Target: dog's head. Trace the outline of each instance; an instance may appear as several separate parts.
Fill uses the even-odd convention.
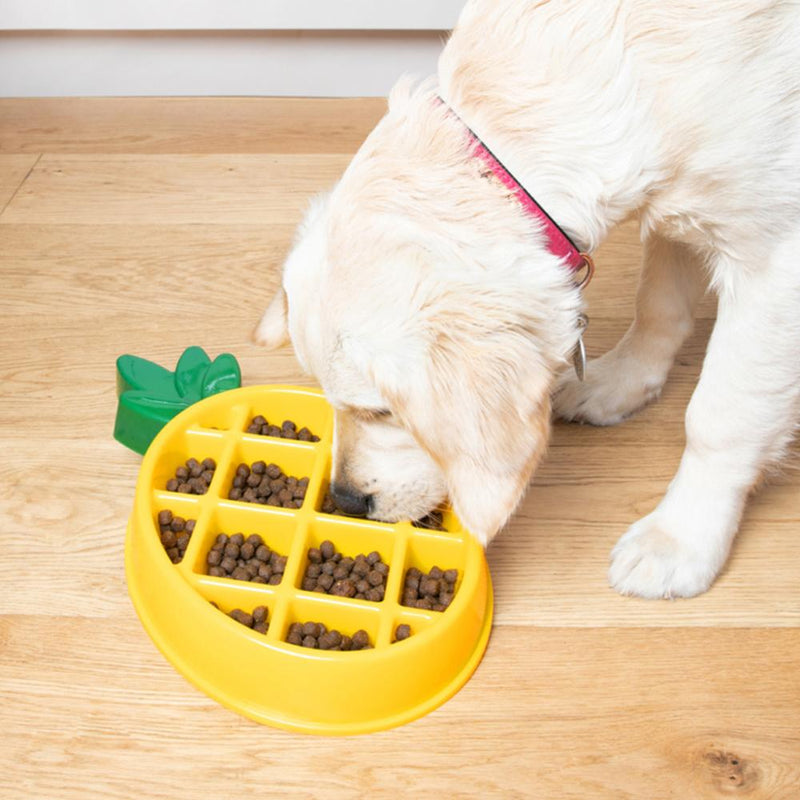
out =
[[[337,503],[345,510],[388,521],[421,518],[448,495],[461,521],[486,544],[515,509],[545,448],[549,430],[551,381],[575,340],[578,293],[556,259],[545,249],[538,231],[500,184],[487,180],[468,148],[462,127],[424,91],[412,94],[395,92],[388,113],[362,147],[333,192],[313,203],[285,265],[282,284],[256,331],[257,340],[274,347],[290,337],[301,365],[318,380],[336,411],[332,483]]]

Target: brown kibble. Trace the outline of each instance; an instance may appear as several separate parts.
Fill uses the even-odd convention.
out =
[[[287,556],[279,556],[273,552],[273,553],[270,559],[270,564],[275,572],[284,573],[287,561]]]
[[[172,530],[168,528],[162,533],[160,538],[161,542],[165,549],[169,549],[175,546],[176,542],[176,538],[175,534]]]
[[[374,587],[367,590],[365,594],[365,599],[372,602],[379,602],[383,600],[384,594],[378,587]]]
[[[257,502],[258,497],[255,491],[251,486],[244,491],[242,495],[242,499],[246,502]]]
[[[242,610],[237,608],[232,610],[229,615],[238,622],[248,627],[252,627],[253,623],[253,616],[247,613]]]
[[[334,583],[334,579],[332,575],[322,573],[317,580],[317,584],[325,591],[329,591],[332,587]]]
[[[301,584],[301,589],[305,591],[313,591],[317,587],[317,583],[316,579],[309,577],[303,577]]]
[[[374,566],[376,564],[381,561],[381,555],[376,551],[372,551],[374,552],[369,553],[366,558],[367,562],[370,566]]]
[[[201,466],[199,462],[194,457],[190,457],[185,463],[186,468],[191,472]]]
[[[159,525],[163,526],[168,525],[172,522],[173,515],[170,509],[165,509],[160,511],[158,515],[158,521]]]
[[[254,608],[252,614],[253,618],[256,623],[264,623],[267,619],[268,611],[266,606],[262,605]]]
[[[260,426],[267,424],[267,421],[263,415],[256,415],[252,420],[252,424]]]
[[[268,585],[280,585],[283,575],[275,573],[268,579]]]
[[[224,557],[219,566],[224,570],[227,575],[230,575],[236,567],[236,562],[233,558],[229,557]]]
[[[213,566],[209,568],[208,575],[215,577],[224,577],[225,574],[221,567],[217,566]]]
[[[190,476],[190,473],[186,466],[181,465],[177,468],[175,472],[175,477],[181,482],[187,481]]]
[[[202,465],[205,470],[215,471],[217,465],[213,458],[207,457],[202,461]]]
[[[234,580],[249,581],[252,576],[249,572],[245,567],[237,566],[230,575]]]
[[[419,592],[423,595],[434,597],[439,594],[441,584],[440,580],[430,577],[428,577],[420,582]]]
[[[330,514],[334,514],[337,509],[335,504],[329,494],[326,493],[322,503],[321,508],[322,513]]]
[[[286,641],[291,644],[299,646],[302,646],[302,640],[303,638],[301,634],[295,631],[290,631],[287,635]]]
[[[303,637],[302,642],[302,646],[308,648],[317,648],[318,644],[317,639],[312,636],[308,635]]]
[[[373,586],[377,586],[381,585],[384,581],[384,577],[381,573],[376,570],[371,570],[366,577],[366,580]]]
[[[356,588],[351,579],[346,579],[344,580],[337,580],[330,589],[330,593],[337,596],[346,597],[353,597],[356,593]]]
[[[196,525],[196,520],[192,519],[187,519],[185,525],[184,529],[189,535],[193,532]]]
[[[271,553],[270,549],[266,545],[262,544],[258,546],[255,552],[255,556],[259,561],[266,562],[269,560]]]
[[[212,550],[208,553],[206,561],[209,566],[219,566],[222,560],[222,555],[219,550]]]
[[[179,485],[179,481],[174,478],[168,480],[165,487],[167,491],[172,492],[177,492]]]
[[[395,633],[395,641],[401,641],[407,639],[411,634],[411,630],[409,624],[401,624],[397,626]]]
[[[443,571],[437,566],[433,566],[428,574],[429,577],[435,579],[441,579],[443,575]]]
[[[173,547],[166,550],[167,554],[173,563],[178,563],[180,560],[180,554],[177,547]]]
[[[240,463],[237,468],[236,475],[246,479],[250,473],[250,469],[248,465],[244,463]]]
[[[316,564],[321,564],[323,560],[322,554],[318,548],[311,547],[308,551],[308,558],[309,562]]]
[[[251,559],[254,555],[255,549],[252,543],[246,542],[240,547],[240,557],[246,560]]]
[[[333,574],[334,580],[341,580],[350,577],[350,569],[338,563],[335,568]]]
[[[458,569],[448,569],[443,572],[443,577],[446,582],[450,584],[454,584],[457,580],[458,576]]]
[[[282,473],[280,467],[276,464],[272,463],[267,466],[265,471],[267,475],[271,479],[278,479]]]
[[[431,610],[433,605],[431,599],[428,597],[424,597],[417,600],[414,604],[415,607],[421,609]]]
[[[258,575],[262,578],[266,580],[272,577],[273,571],[269,564],[265,563],[261,563],[258,569]]]
[[[231,540],[225,546],[224,551],[224,555],[234,559],[238,559],[240,555],[240,547],[235,542]]]
[[[443,610],[447,608],[453,600],[454,594],[449,592],[441,592],[439,596],[439,602],[444,608]]]
[[[293,500],[293,493],[289,488],[284,488],[279,491],[278,495],[278,499],[283,503]]]
[[[185,532],[177,536],[176,541],[176,545],[181,553],[182,556],[185,551],[187,546],[190,538]]]
[[[370,645],[369,637],[366,631],[362,629],[360,629],[354,633],[352,637],[352,645],[353,649],[362,649]]]
[[[333,544],[330,540],[324,540],[320,546],[320,550],[322,557],[326,560],[332,559],[335,554],[335,548]]]
[[[178,532],[183,531],[185,527],[185,519],[179,516],[174,516],[170,524],[171,531]]]
[[[321,569],[319,564],[309,563],[306,568],[305,574],[307,578],[308,577],[316,579],[322,574]]]
[[[268,624],[264,622],[254,623],[253,630],[261,634],[266,634],[269,628]]]

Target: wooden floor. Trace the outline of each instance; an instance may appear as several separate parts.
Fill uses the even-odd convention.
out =
[[[126,594],[122,541],[140,459],[113,440],[116,356],[128,351],[170,366],[190,343],[238,356],[246,383],[306,382],[289,350],[270,355],[250,343],[249,334],[276,283],[279,267],[308,196],[331,183],[383,111],[380,100],[94,99],[90,100],[0,100],[0,476],[0,766],[2,798],[165,798],[486,798],[684,800],[731,797],[798,800],[800,793],[800,474],[790,466],[752,500],[726,570],[708,594],[690,601],[650,602],[618,597],[606,584],[607,553],[626,526],[656,505],[678,463],[683,439],[682,415],[699,370],[715,309],[709,299],[658,403],[617,429],[556,425],[550,453],[520,511],[488,552],[496,595],[495,626],[484,660],[467,686],[440,709],[401,729],[350,739],[312,738],[259,726],[224,709],[195,690],[161,656],[140,626]],[[590,356],[611,347],[629,322],[640,248],[633,226],[618,231],[597,256],[598,274],[588,292]]]

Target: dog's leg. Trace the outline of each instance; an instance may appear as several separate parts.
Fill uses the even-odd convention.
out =
[[[765,467],[783,454],[795,428],[800,398],[800,361],[797,342],[800,325],[800,278],[797,273],[796,256],[800,243],[800,230],[787,245],[778,246],[767,264],[749,268],[743,265],[718,265],[721,282],[718,315],[699,381],[686,413],[686,447],[677,473],[657,508],[630,528],[613,549],[609,574],[610,583],[621,593],[653,598],[697,595],[708,588],[724,564],[737,529],[748,494]]]
[[[571,369],[563,374],[553,400],[556,413],[564,419],[585,421],[597,425],[610,425],[619,422],[658,396],[676,355],[692,328],[695,307],[705,288],[704,274],[700,257],[686,246],[652,234],[646,242],[643,266],[637,293],[635,319],[627,332],[614,349],[588,364],[584,382],[579,382]]]

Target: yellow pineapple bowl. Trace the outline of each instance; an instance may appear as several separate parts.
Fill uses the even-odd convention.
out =
[[[463,686],[479,663],[488,642],[492,615],[492,584],[482,548],[449,510],[443,511],[441,529],[420,528],[409,522],[385,523],[335,514],[326,500],[330,475],[333,411],[320,391],[302,387],[271,385],[237,389],[214,395],[193,405],[168,422],[147,449],[141,468],[124,551],[130,596],[145,629],[168,660],[197,687],[222,704],[258,722],[300,732],[335,735],[357,734],[389,728],[416,719],[442,704]],[[380,558],[384,584],[366,597],[331,594],[308,582],[309,565],[320,561],[320,552],[332,547],[350,561]],[[242,466],[261,462],[293,478],[286,507],[245,500],[234,488]],[[236,535],[271,554],[271,569],[257,573],[240,566],[234,577],[215,565],[226,554],[222,544]],[[409,605],[408,580],[448,572],[448,605],[426,602]],[[259,416],[279,426],[287,419],[308,430],[301,439],[261,434],[251,422]],[[315,647],[298,641],[311,622],[324,637]],[[204,475],[190,486],[180,469],[188,462]]]

